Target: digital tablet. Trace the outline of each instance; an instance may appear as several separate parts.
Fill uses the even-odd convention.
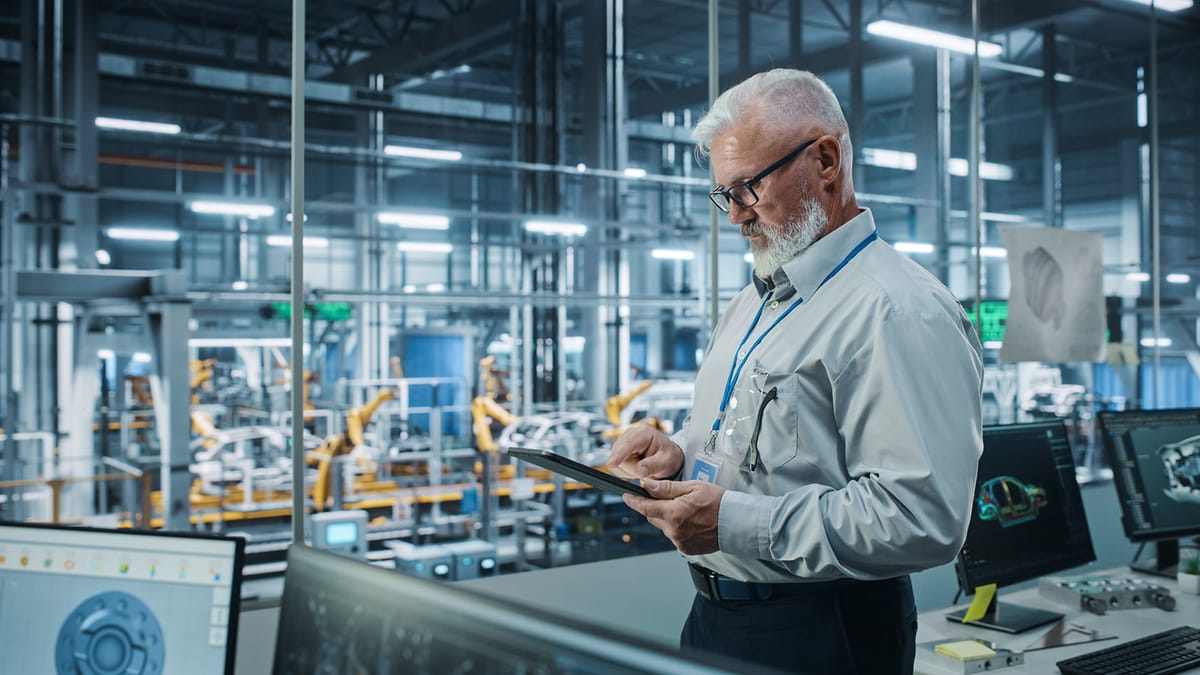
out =
[[[638,484],[604,472],[548,450],[528,448],[510,447],[507,451],[509,455],[534,464],[579,481],[606,492],[618,495],[625,493],[630,493],[644,497],[651,498],[650,494]]]

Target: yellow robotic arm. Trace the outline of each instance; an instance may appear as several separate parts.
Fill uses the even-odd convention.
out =
[[[495,443],[491,430],[491,424],[493,420],[506,427],[517,422],[518,418],[490,397],[480,396],[473,399],[471,408],[475,435],[479,451],[497,451],[500,447]]]
[[[609,422],[613,427],[621,427],[621,412],[639,395],[648,389],[654,384],[654,380],[645,380],[640,382],[632,389],[626,392],[615,395],[607,399],[605,406],[605,412]]]
[[[395,398],[395,392],[391,390],[380,390],[374,399],[361,407],[351,410],[345,417],[346,429],[342,434],[330,435],[320,447],[310,453],[306,459],[309,464],[316,463],[318,467],[318,476],[313,491],[314,509],[319,512],[324,510],[326,502],[330,495],[330,485],[333,458],[351,453],[358,446],[365,445],[363,431],[378,408],[386,401]]]

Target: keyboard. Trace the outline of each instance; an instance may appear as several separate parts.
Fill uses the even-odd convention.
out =
[[[1177,673],[1200,666],[1200,629],[1188,626],[1183,626],[1061,661],[1056,664],[1063,675],[1121,674],[1152,675]]]

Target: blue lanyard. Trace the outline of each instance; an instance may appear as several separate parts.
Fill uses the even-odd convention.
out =
[[[750,346],[740,360],[738,355],[756,327],[767,304],[773,295],[772,290],[764,298],[751,324],[738,345],[720,404],[718,414],[712,425],[711,429],[714,434],[718,431],[736,382],[754,350],[775,327],[805,300],[799,297],[778,316]],[[841,261],[821,282],[814,290],[813,294],[839,272],[868,245],[878,237],[877,231],[873,231],[848,253]]]

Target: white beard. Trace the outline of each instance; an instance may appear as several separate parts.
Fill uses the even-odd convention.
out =
[[[764,236],[768,242],[759,250],[753,250],[754,274],[763,279],[768,279],[785,263],[799,255],[815,242],[827,228],[829,221],[828,216],[815,198],[810,197],[802,203],[802,212],[785,221],[780,227],[760,226],[755,228],[755,233]]]

